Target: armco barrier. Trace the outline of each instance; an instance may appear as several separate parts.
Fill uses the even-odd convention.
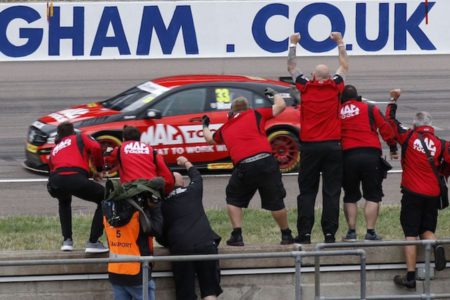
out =
[[[450,299],[450,293],[440,294],[431,294],[430,283],[431,251],[433,245],[450,244],[450,240],[419,240],[417,241],[388,241],[366,242],[354,242],[332,243],[320,243],[315,246],[315,250],[320,253],[324,248],[350,248],[373,247],[402,246],[410,245],[423,246],[425,249],[425,278],[423,286],[423,294],[403,295],[393,295],[371,296],[364,299],[442,299]],[[322,299],[332,300],[341,299],[361,299],[359,298],[353,298],[345,297],[347,298],[320,297],[320,258],[318,255],[315,259],[315,300]]]
[[[295,300],[302,300],[301,279],[301,271],[302,257],[338,256],[342,256],[351,255],[360,257],[360,295],[357,299],[366,299],[366,258],[365,251],[360,249],[355,250],[316,251],[301,251],[281,252],[259,253],[235,254],[202,255],[180,256],[158,256],[138,257],[91,259],[71,259],[49,260],[26,260],[0,261],[0,267],[15,266],[59,265],[80,264],[105,264],[111,262],[141,262],[143,270],[143,295],[145,300],[148,300],[148,268],[150,262],[165,261],[188,261],[237,259],[248,259],[275,258],[290,257],[295,259]]]

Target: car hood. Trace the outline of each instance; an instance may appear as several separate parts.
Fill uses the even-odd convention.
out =
[[[91,103],[82,105],[73,106],[68,109],[65,109],[57,112],[51,113],[48,115],[44,116],[39,119],[40,122],[56,126],[60,123],[66,121],[73,123],[87,120],[96,118],[105,117],[121,114],[121,112],[109,109],[104,107],[99,103]]]

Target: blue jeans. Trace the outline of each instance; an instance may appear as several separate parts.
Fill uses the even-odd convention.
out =
[[[130,286],[124,285],[112,284],[114,295],[114,300],[143,300],[142,285],[136,286]],[[154,280],[150,280],[149,282],[148,289],[149,300],[155,300],[155,284]]]

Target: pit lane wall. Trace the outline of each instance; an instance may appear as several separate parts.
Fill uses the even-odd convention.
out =
[[[450,1],[442,0],[431,1],[415,0],[369,0],[363,1],[343,0],[311,1],[173,1],[105,2],[56,2],[52,3],[10,2],[0,4],[0,61],[61,60],[150,59],[230,58],[271,57],[286,57],[289,44],[289,35],[293,32],[300,32],[302,36],[300,43],[301,54],[305,56],[327,56],[336,54],[336,44],[328,37],[331,31],[344,32],[346,47],[350,55],[450,54],[450,41],[448,37]]]
[[[62,300],[95,300],[112,299],[112,292],[110,284],[106,279],[106,265],[61,265],[59,266],[10,267],[0,267],[0,300],[14,299],[25,300]],[[257,300],[294,299],[295,291],[294,262],[292,258],[270,259],[226,260],[221,261],[223,295],[218,299],[229,300]],[[392,278],[397,274],[403,274],[405,270],[403,251],[402,247],[378,247],[365,249],[367,256],[367,296],[422,294],[422,283],[418,281],[417,292],[399,289],[393,285]],[[358,298],[360,291],[359,270],[359,259],[355,257],[321,257],[322,268],[321,279],[321,296],[332,297],[349,297]],[[20,251],[0,253],[0,260],[86,258],[82,249],[69,253],[42,251]],[[158,262],[155,266],[154,275],[156,282],[156,299],[161,300],[174,299],[174,286],[169,264]],[[314,299],[314,275],[313,258],[304,258],[302,266],[302,299]],[[230,253],[272,252],[297,250],[296,246],[254,245],[242,247],[220,247],[219,254]],[[449,293],[450,269],[434,273],[430,288],[433,294]],[[167,255],[167,249],[157,248],[156,255]],[[423,261],[423,252],[419,251],[419,262]],[[313,245],[307,245],[306,250],[313,250]],[[450,247],[446,247],[446,252],[450,254]]]

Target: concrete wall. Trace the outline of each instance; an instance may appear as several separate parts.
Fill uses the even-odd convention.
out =
[[[112,299],[111,287],[105,276],[106,265],[72,265],[70,266],[17,267],[0,267],[0,300],[9,299],[66,299]],[[293,259],[275,259],[222,261],[222,287],[224,292],[220,299],[293,299],[295,290],[295,276],[293,272]],[[404,262],[403,251],[401,247],[382,248],[366,248],[368,269],[367,276],[367,292],[368,296],[395,294],[412,294],[413,292],[397,289],[392,282],[394,275],[404,273]],[[359,273],[357,269],[358,257],[328,257],[322,259],[321,288],[322,296],[359,296]],[[0,260],[37,259],[81,258],[87,257],[81,250],[70,253],[31,251],[20,252],[4,252],[0,254]],[[155,268],[157,290],[157,299],[174,299],[174,286],[169,272],[171,267],[166,263],[159,263]],[[305,258],[302,268],[302,277],[303,299],[314,299],[314,283],[313,262],[312,258]],[[291,251],[297,249],[293,246],[278,246],[256,245],[243,248],[222,247],[220,253],[270,252],[277,251]],[[450,271],[435,272],[432,284],[432,293],[450,293],[449,281]],[[157,255],[168,254],[165,249],[157,249]],[[417,293],[422,293],[422,286],[418,281]],[[274,268],[270,274],[264,274],[269,268]],[[241,271],[253,273],[236,275]],[[80,274],[84,274],[84,281],[78,278]],[[421,254],[419,261],[423,259]]]

